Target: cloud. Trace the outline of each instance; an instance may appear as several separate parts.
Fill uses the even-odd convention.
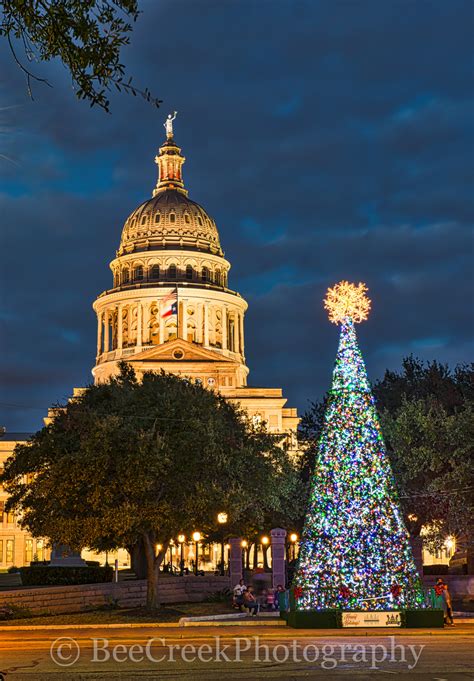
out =
[[[123,58],[135,81],[166,101],[159,111],[137,98],[113,95],[111,116],[77,101],[62,65],[35,65],[54,85],[53,89],[35,86],[35,102],[28,101],[23,77],[0,42],[0,152],[16,163],[0,160],[1,270],[0,326],[4,380],[0,401],[34,408],[6,408],[1,421],[11,429],[30,430],[41,425],[39,409],[69,395],[73,387],[90,381],[96,346],[96,324],[90,304],[112,282],[108,265],[118,245],[123,222],[136,205],[149,196],[156,181],[155,153],[163,138],[163,121],[168,110],[179,110],[175,133],[187,159],[183,172],[191,195],[216,219],[227,258],[232,262],[231,286],[247,297],[246,350],[251,385],[282,386],[290,402],[301,409],[328,389],[337,342],[337,328],[328,322],[321,305],[326,288],[342,278],[367,281],[374,303],[372,316],[358,331],[371,378],[379,377],[387,367],[396,368],[408,353],[455,363],[472,359],[472,326],[468,304],[472,297],[472,156],[474,143],[471,56],[472,4],[459,0],[430,2],[429,6],[409,1],[352,3],[312,2],[262,4],[247,0],[182,0],[178,2],[146,3]]]

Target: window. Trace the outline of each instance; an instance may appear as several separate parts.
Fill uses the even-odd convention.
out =
[[[203,267],[202,270],[202,281],[205,282],[209,280],[209,270],[207,267]]]
[[[3,516],[5,503],[4,501],[0,501],[0,516]],[[0,520],[1,522],[3,519],[3,517],[1,517]]]
[[[220,269],[216,269],[215,274],[215,283],[220,286],[221,284],[221,273]]]
[[[140,266],[136,266],[134,272],[134,280],[143,280],[143,266],[139,265]]]
[[[147,220],[147,215],[143,215],[142,219],[141,220],[141,224],[144,225],[146,224]]]
[[[175,223],[176,219],[176,215],[173,213],[171,213],[169,217],[169,219],[171,223]]]
[[[12,539],[7,539],[6,542],[6,563],[13,563],[14,555],[14,540]]]
[[[122,273],[122,283],[127,284],[129,281],[129,271],[128,269],[124,269]]]
[[[202,226],[203,224],[203,222],[201,216],[198,216],[198,219],[197,217],[199,225]]]
[[[188,224],[190,223],[190,216],[187,214],[185,214],[185,223]]]
[[[7,523],[14,523],[15,521],[15,514],[11,511],[7,513]]]
[[[33,559],[33,540],[31,539],[26,539],[25,542],[25,562],[30,564]]]
[[[38,561],[43,561],[44,559],[44,540],[37,540],[36,545],[36,556]]]
[[[171,279],[176,279],[177,273],[177,269],[175,264],[171,264],[168,269],[168,277]]]
[[[150,274],[150,278],[153,279],[159,279],[160,275],[160,266],[158,265],[154,265],[151,267]]]
[[[191,265],[187,265],[186,268],[186,279],[191,280],[193,279],[193,268]]]
[[[3,540],[0,540],[0,563],[1,565],[4,561],[3,546]]]
[[[157,225],[160,221],[160,217],[161,218],[159,211],[158,213],[156,213],[155,218],[155,222]]]

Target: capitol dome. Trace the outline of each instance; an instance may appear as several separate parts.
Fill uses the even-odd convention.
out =
[[[219,255],[223,255],[215,222],[200,205],[187,197],[185,191],[172,188],[164,188],[155,192],[154,196],[137,207],[126,220],[122,233],[118,255],[157,248],[163,249],[170,248],[202,251]]]

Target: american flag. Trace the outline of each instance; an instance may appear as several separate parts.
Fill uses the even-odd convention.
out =
[[[173,315],[177,315],[177,289],[175,288],[172,292],[167,295],[161,300],[160,313],[161,318],[166,318]]]

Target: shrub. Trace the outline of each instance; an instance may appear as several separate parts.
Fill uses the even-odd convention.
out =
[[[435,564],[433,565],[423,565],[423,575],[443,575],[448,574],[448,564]]]
[[[32,612],[26,607],[14,604],[0,606],[0,620],[8,620],[15,619],[28,618],[33,616]]]
[[[231,600],[232,592],[226,588],[219,591],[216,591],[208,595],[204,600],[204,602],[212,603],[219,602],[227,602]]]
[[[10,574],[17,573],[21,570],[19,568],[15,566],[10,566],[7,571]]]
[[[113,575],[113,569],[109,566],[102,567],[98,566],[66,567],[34,566],[20,568],[20,572],[23,586],[48,585],[54,586],[61,585],[88,584],[108,582],[112,581]]]

